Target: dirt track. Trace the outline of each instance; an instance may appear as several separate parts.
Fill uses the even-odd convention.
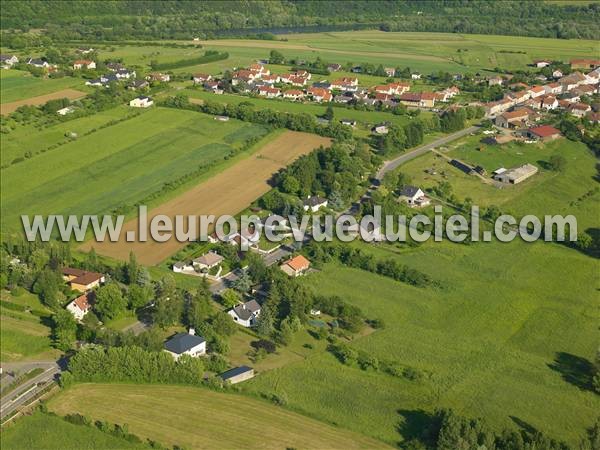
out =
[[[272,175],[302,155],[309,153],[320,145],[328,145],[329,139],[306,133],[286,131],[251,156],[226,169],[182,194],[148,212],[148,223],[155,215],[162,214],[172,217],[176,215],[191,215],[212,214],[216,216],[228,214],[234,215],[244,209],[252,202],[270,189],[268,182]],[[180,249],[186,244],[178,242],[173,236],[168,242],[158,243],[148,238],[148,242],[125,242],[126,231],[135,231],[137,238],[138,226],[137,218],[123,224],[120,241],[116,242],[102,242],[88,241],[81,248],[86,251],[93,247],[99,254],[126,261],[131,250],[134,252],[141,263],[147,265],[156,265]]]
[[[21,106],[28,105],[41,105],[50,100],[65,98],[72,100],[78,99],[86,96],[86,93],[73,89],[65,89],[63,90],[44,95],[33,97],[26,99],[3,104],[0,105],[0,114],[5,115],[11,113]]]

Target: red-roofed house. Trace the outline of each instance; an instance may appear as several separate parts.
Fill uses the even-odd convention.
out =
[[[304,97],[304,93],[300,90],[294,89],[290,89],[292,90],[285,91],[283,94],[283,98],[294,100],[298,100],[303,98]]]
[[[81,321],[83,318],[91,309],[95,300],[95,291],[91,291],[81,295],[67,305],[66,309],[73,314],[76,320]]]
[[[301,255],[297,256],[292,258],[280,265],[280,269],[286,273],[287,275],[296,277],[301,275],[309,269],[310,265],[310,261]]]
[[[582,103],[572,103],[567,109],[569,113],[577,117],[584,117],[587,113],[591,111],[591,109],[590,105]]]
[[[328,90],[321,88],[317,88],[311,87],[307,90],[308,95],[312,96],[313,100],[319,102],[328,102],[332,100],[332,94]]]
[[[89,60],[75,60],[73,64],[73,68],[74,70],[78,70],[83,68],[90,69],[95,69],[97,64],[93,61]]]
[[[275,98],[280,96],[281,92],[279,88],[275,88],[270,86],[262,86],[258,88],[258,94],[262,96],[266,96],[268,98]]]
[[[561,136],[559,130],[551,126],[547,125],[531,128],[527,131],[527,135],[531,138],[543,141],[548,141],[556,139]]]

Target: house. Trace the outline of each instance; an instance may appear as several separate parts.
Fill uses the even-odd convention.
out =
[[[417,80],[421,79],[422,75],[419,73],[412,73],[411,75],[411,79],[416,80]]]
[[[558,102],[555,96],[549,95],[544,95],[535,99],[531,99],[529,105],[536,109],[541,109],[550,110],[558,108]]]
[[[394,77],[395,75],[395,68],[391,68],[388,67],[384,68],[384,71],[388,77]]]
[[[537,167],[531,164],[526,164],[516,168],[509,169],[504,171],[500,170],[495,171],[494,180],[504,183],[511,184],[518,184],[537,173],[538,169]]]
[[[270,75],[270,71],[263,66],[262,64],[254,63],[249,66],[248,70],[260,77],[264,75]]]
[[[333,99],[333,102],[336,103],[344,104],[348,104],[355,100],[353,96],[349,95],[335,95]]]
[[[328,203],[327,199],[316,196],[309,196],[303,203],[303,207],[305,211],[317,212],[321,207],[326,207]]]
[[[546,94],[554,94],[552,95],[560,94],[562,91],[562,86],[557,82],[553,83],[551,83],[543,86],[545,90]]]
[[[257,73],[247,70],[239,70],[232,73],[232,85],[237,85],[241,82],[249,83],[260,77]]]
[[[195,259],[194,258],[192,262],[194,267],[203,270],[209,270],[220,265],[224,259],[224,257],[214,252],[209,252]]]
[[[568,92],[564,94],[561,96],[561,100],[564,100],[570,103],[576,103],[580,101],[580,95],[573,91],[572,92]]]
[[[343,125],[349,126],[353,128],[356,126],[357,122],[356,120],[348,119],[341,119],[340,122]]]
[[[329,90],[331,89],[331,85],[329,82],[325,81],[321,81],[319,82],[314,82],[312,85],[313,88],[320,88],[324,89]]]
[[[574,72],[570,74],[559,79],[558,82],[562,87],[563,92],[573,89],[579,85],[586,83],[586,77],[579,72]]]
[[[435,99],[436,95],[432,92],[428,92],[414,93],[406,92],[399,97],[401,103],[407,106],[418,107],[432,108],[435,104]]]
[[[534,86],[530,88],[529,87],[528,92],[531,98],[536,98],[541,96],[545,94],[546,92],[544,87],[542,86]]]
[[[239,366],[226,371],[220,374],[219,376],[223,381],[227,383],[234,384],[250,379],[254,377],[254,370],[247,366]]]
[[[280,265],[280,269],[285,273],[290,276],[296,277],[301,275],[305,273],[310,267],[310,261],[301,255],[297,255]]]
[[[77,60],[73,62],[73,69],[75,70],[79,70],[83,68],[90,70],[96,68],[96,64],[94,61],[81,59],[82,60]]]
[[[564,75],[562,71],[558,69],[557,69],[552,72],[552,77],[556,79],[563,77],[563,75]]]
[[[81,47],[77,49],[76,52],[82,54],[88,54],[93,52],[94,50],[94,48],[88,47]]]
[[[211,92],[215,94],[221,94],[223,93],[223,89],[222,89],[217,81],[208,81],[203,84],[204,90]]]
[[[172,268],[173,272],[178,273],[194,271],[194,267],[193,266],[181,261],[177,261],[179,262],[174,263]]]
[[[176,360],[184,354],[193,357],[197,357],[206,354],[206,341],[203,337],[195,335],[195,330],[191,327],[188,333],[179,333],[172,337],[172,338],[165,342],[164,346],[164,350],[171,355]]]
[[[551,61],[547,60],[535,60],[533,63],[534,66],[538,68],[543,68],[549,66],[551,63]]]
[[[289,77],[288,82],[294,86],[303,87],[301,86],[306,86],[308,80],[309,79],[303,76],[296,76],[294,75]]]
[[[254,326],[260,314],[261,310],[260,306],[256,300],[251,300],[245,303],[237,305],[228,311],[228,313],[233,319],[237,323],[247,328]]]
[[[18,63],[19,61],[18,57],[14,55],[0,55],[0,63],[3,68],[9,68]]]
[[[48,62],[40,59],[35,59],[29,58],[26,63],[27,65],[31,65],[40,68],[47,68],[51,65]]]
[[[157,82],[169,82],[170,80],[170,76],[169,74],[157,73],[152,73],[146,78],[150,81]]]
[[[332,82],[331,84],[333,89],[339,88],[338,89],[344,88],[342,87],[344,86],[354,86],[354,87],[358,86],[358,78],[354,77],[343,77]]]
[[[67,281],[72,289],[77,290],[81,292],[85,292],[94,288],[105,282],[105,276],[100,273],[87,271],[80,269],[66,267],[62,269],[63,280]]]
[[[530,94],[527,90],[523,90],[521,91],[513,92],[509,92],[504,96],[513,103],[513,105],[525,102],[527,100],[530,98]]]
[[[313,101],[320,102],[330,102],[332,99],[332,93],[325,89],[311,87],[307,90],[308,95],[312,96]]]
[[[81,321],[86,314],[90,311],[95,301],[95,291],[90,291],[79,296],[67,305],[66,309],[72,314],[77,321]]]
[[[260,237],[260,232],[256,229],[252,229],[246,228],[241,230],[241,233],[234,233],[224,238],[224,241],[232,245],[239,247],[250,247],[259,243]]]
[[[351,72],[354,73],[362,73],[362,67],[360,66],[355,66],[351,68]]]
[[[531,111],[527,108],[522,108],[509,112],[505,112],[500,115],[496,117],[495,122],[496,125],[503,128],[517,128],[521,127],[524,123],[528,121]]]
[[[115,62],[110,62],[106,64],[107,69],[113,72],[114,72],[125,69],[125,68],[121,63]]]
[[[203,84],[208,81],[212,80],[212,76],[208,74],[198,73],[193,75],[193,83],[196,84]]]
[[[391,95],[395,93],[395,88],[389,85],[378,85],[373,88],[374,91],[379,94],[384,94]]]
[[[569,108],[567,108],[568,112],[573,115],[580,118],[585,116],[587,113],[591,111],[591,106],[583,103],[573,103],[575,104],[571,104]]]
[[[380,124],[375,126],[374,126],[371,131],[376,134],[387,134],[389,131],[389,129],[387,125],[385,124]]]
[[[73,113],[75,110],[76,109],[72,106],[69,106],[65,107],[58,110],[55,112],[59,115],[64,116],[68,114]]]
[[[548,141],[556,139],[561,136],[559,130],[551,126],[547,125],[542,125],[544,126],[534,127],[527,130],[527,136],[533,139],[544,141]]]
[[[262,96],[266,96],[268,98],[275,98],[280,96],[281,92],[279,88],[275,88],[270,86],[262,86],[258,88],[258,94]]]
[[[113,82],[117,82],[120,80],[119,79],[115,73],[110,73],[108,74],[102,75],[100,78],[101,83],[105,85],[106,85]]]
[[[153,101],[150,97],[144,96],[140,96],[130,101],[129,106],[134,107],[142,108],[146,108],[151,106],[153,105]]]
[[[149,86],[148,82],[144,80],[134,80],[127,85],[127,89],[133,90],[142,89],[143,89]]]
[[[94,79],[86,81],[85,85],[98,87],[101,86],[105,86],[105,83],[101,81],[103,80],[101,79]]]
[[[330,64],[327,66],[327,70],[330,72],[335,72],[341,70],[342,66],[340,64],[334,63],[335,64]]]
[[[130,71],[127,69],[121,69],[116,71],[115,70],[115,74],[118,79],[126,79],[135,78],[136,76],[136,72],[134,71]]]
[[[512,106],[512,102],[505,99],[502,100],[491,102],[485,104],[486,114],[489,116],[493,116],[497,114],[505,111]]]
[[[413,186],[407,185],[402,188],[399,194],[398,200],[405,202],[412,207],[424,207],[430,205],[430,200],[420,188]]]
[[[492,77],[488,79],[488,85],[491,86],[498,85],[502,85],[503,83],[503,78],[498,76],[494,77]]]
[[[304,97],[304,93],[300,90],[294,89],[290,89],[292,90],[285,91],[283,94],[283,98],[294,100],[299,100],[303,98]]]
[[[570,61],[570,64],[572,69],[594,69],[598,67],[600,67],[600,59],[574,59]]]
[[[280,77],[278,75],[274,74],[270,75],[264,75],[261,77],[261,81],[265,84],[269,84],[272,85],[279,82],[280,81]]]

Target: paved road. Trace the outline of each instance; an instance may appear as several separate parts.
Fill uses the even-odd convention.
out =
[[[378,172],[376,177],[380,181],[386,173],[397,168],[402,164],[410,160],[422,155],[435,148],[446,144],[474,132],[478,129],[478,126],[472,126],[456,132],[440,138],[434,141],[416,148],[393,159],[388,161],[385,161],[382,167]]]

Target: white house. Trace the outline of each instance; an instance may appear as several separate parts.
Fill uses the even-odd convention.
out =
[[[176,360],[181,356],[185,354],[193,357],[197,357],[206,354],[206,342],[204,338],[200,336],[196,336],[194,328],[190,328],[188,333],[181,333],[177,334],[164,343],[164,350],[170,354]]]
[[[409,206],[414,207],[422,207],[430,205],[430,200],[420,188],[413,186],[408,185],[402,188],[398,200],[406,202]]]
[[[96,68],[96,64],[94,61],[88,60],[75,60],[73,64],[73,69],[76,70],[81,70],[79,69],[85,68],[89,70],[94,69]]]
[[[419,73],[415,73],[411,74],[411,79],[412,79],[416,80],[421,79],[422,75]]]
[[[35,59],[29,58],[27,62],[28,65],[32,65],[39,68],[47,68],[51,65],[48,62],[40,59]]]
[[[74,317],[77,321],[81,321],[86,314],[90,311],[95,300],[95,291],[91,291],[81,295],[68,304],[66,308]]]
[[[136,76],[136,72],[134,71],[130,71],[127,69],[120,69],[115,71],[115,74],[118,79],[126,79],[135,78]]]
[[[193,75],[193,80],[194,84],[202,84],[212,79],[212,76],[209,74],[198,73]]]
[[[305,211],[317,212],[321,207],[326,207],[328,203],[327,199],[316,196],[310,196],[304,201],[304,205],[303,207]]]
[[[181,261],[174,263],[172,268],[173,272],[178,273],[195,271],[193,265],[191,265],[185,262]]]
[[[214,252],[209,252],[197,258],[192,261],[194,267],[203,270],[209,270],[220,265],[224,258],[220,255]]]
[[[129,106],[134,107],[142,108],[146,108],[152,106],[153,104],[153,100],[149,97],[144,96],[140,96],[130,101]]]
[[[3,68],[9,68],[13,66],[15,64],[19,62],[19,60],[17,56],[13,55],[0,55],[0,63]]]
[[[243,326],[248,328],[254,326],[261,311],[261,307],[256,300],[251,300],[247,302],[236,306],[229,310],[228,313],[233,319],[237,323]]]

